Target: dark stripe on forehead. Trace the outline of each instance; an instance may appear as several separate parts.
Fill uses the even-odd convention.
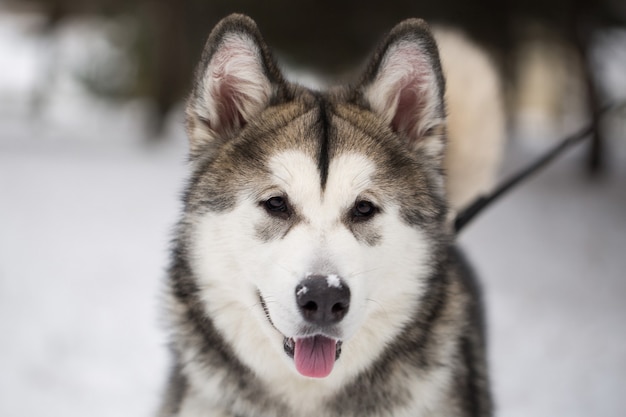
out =
[[[327,107],[328,103],[324,97],[319,96],[320,109],[319,118],[320,132],[321,136],[320,141],[320,147],[318,159],[318,168],[320,172],[321,184],[322,191],[324,189],[328,178],[329,162],[329,118],[327,112]]]

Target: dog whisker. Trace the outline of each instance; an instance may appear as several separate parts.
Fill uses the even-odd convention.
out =
[[[370,298],[366,298],[366,302],[370,302],[375,304],[379,307],[381,312],[383,313],[386,318],[389,318],[389,315],[386,308],[385,308],[383,304],[374,299]]]
[[[378,268],[373,268],[365,270],[363,270],[351,273],[346,277],[349,278],[350,278],[373,272],[384,269],[381,267],[376,267]]]

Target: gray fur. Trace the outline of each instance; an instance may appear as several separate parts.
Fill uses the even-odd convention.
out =
[[[212,405],[223,414],[214,414],[208,407],[206,416],[255,417],[300,417],[299,413],[269,391],[261,380],[237,358],[234,350],[216,328],[203,303],[189,252],[189,244],[200,215],[209,212],[227,212],[234,209],[241,194],[261,201],[257,191],[267,185],[267,161],[277,150],[298,149],[318,162],[319,179],[323,188],[327,179],[330,161],[347,152],[358,152],[372,156],[379,168],[373,182],[373,192],[398,205],[404,222],[423,231],[432,247],[431,274],[424,294],[404,331],[366,371],[340,389],[327,401],[318,405],[318,416],[394,416],[418,393],[409,391],[407,377],[420,374],[426,382],[437,370],[446,369],[452,374],[454,383],[442,388],[444,400],[432,416],[491,416],[481,306],[476,282],[466,262],[455,247],[446,222],[447,209],[442,184],[443,173],[440,162],[419,146],[410,146],[372,112],[363,94],[363,88],[374,80],[386,50],[399,39],[418,39],[423,45],[435,72],[440,95],[439,108],[443,116],[444,83],[436,46],[425,23],[415,19],[403,22],[395,28],[381,45],[358,84],[321,93],[308,90],[285,81],[255,25],[249,18],[233,14],[215,28],[208,41],[197,72],[196,85],[189,99],[190,107],[200,94],[204,70],[227,32],[245,32],[258,44],[264,73],[273,87],[273,94],[267,107],[239,128],[219,136],[196,138],[194,132],[205,122],[189,111],[187,120],[191,143],[191,174],[184,197],[184,212],[174,240],[168,286],[171,346],[175,363],[160,416],[176,416],[187,402],[202,402],[202,387],[196,375],[206,375],[219,380],[219,404]],[[280,239],[300,222],[306,221],[299,213],[300,207],[291,207],[286,220],[268,219],[255,230],[260,243]],[[371,246],[380,245],[381,231],[349,220],[350,207],[346,207],[346,217],[342,224],[360,241]],[[450,361],[442,364],[440,352],[450,346],[454,346]]]

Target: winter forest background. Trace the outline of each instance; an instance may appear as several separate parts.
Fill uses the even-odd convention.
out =
[[[178,200],[186,174],[182,107],[193,69],[210,28],[221,18],[234,11],[252,15],[282,62],[303,76],[342,77],[357,69],[381,35],[402,19],[415,16],[458,27],[490,51],[504,79],[510,133],[501,172],[503,178],[536,158],[559,138],[592,121],[602,106],[626,100],[626,4],[621,0],[486,0],[388,1],[383,5],[364,1],[269,2],[210,0],[165,1],[153,0],[22,0],[0,2],[0,411],[2,417],[152,416],[157,407],[168,366],[166,339],[160,324],[159,300],[167,268],[169,239],[180,207]],[[491,208],[463,232],[460,241],[482,278],[488,311],[491,370],[499,417],[619,417],[626,408],[626,199],[626,113],[623,106],[598,122],[596,146],[581,144]]]

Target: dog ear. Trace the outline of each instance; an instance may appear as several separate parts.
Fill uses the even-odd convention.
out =
[[[192,158],[199,153],[216,146],[235,135],[253,118],[263,111],[284,87],[285,82],[254,21],[247,16],[234,14],[220,21],[212,31],[205,45],[200,62],[197,68],[194,86],[186,108],[186,125],[189,138]]]
[[[391,129],[403,138],[411,149],[423,148],[431,155],[441,159],[443,155],[445,136],[445,107],[444,100],[445,84],[436,43],[426,23],[419,19],[408,19],[394,27],[375,54],[366,70],[357,90],[358,99],[362,104],[378,114]]]

